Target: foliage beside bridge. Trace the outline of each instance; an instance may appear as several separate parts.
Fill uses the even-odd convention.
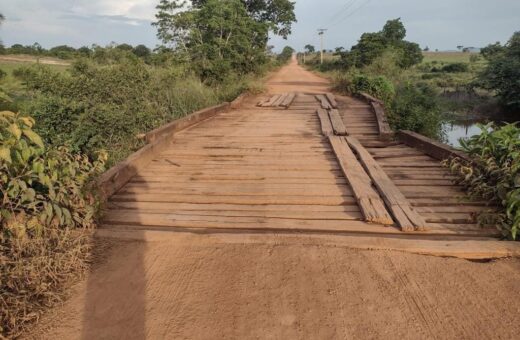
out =
[[[96,199],[90,186],[93,179],[103,171],[106,158],[104,153],[99,154],[96,160],[91,162],[86,155],[71,152],[65,147],[47,148],[40,137],[33,131],[34,119],[3,110],[0,115],[0,198],[2,202],[0,212],[0,334],[13,336],[18,334],[25,324],[36,319],[41,309],[58,301],[61,297],[57,293],[68,280],[84,268],[89,240],[85,231],[92,227],[97,211]]]
[[[500,208],[498,212],[492,212],[481,215],[480,223],[499,225],[505,236],[516,240],[520,231],[520,128],[513,124],[506,125],[501,127],[491,124],[480,126],[481,134],[472,137],[466,141],[462,141],[462,147],[470,156],[473,164],[468,164],[464,161],[457,158],[447,162],[452,172],[459,176],[458,182],[468,188],[470,196],[477,199],[482,199],[492,206],[496,205]]]

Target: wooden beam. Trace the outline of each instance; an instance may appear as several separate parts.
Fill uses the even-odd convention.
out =
[[[332,107],[324,95],[315,95],[316,99],[320,102],[322,108],[325,109],[329,110],[333,108]]]
[[[347,130],[338,111],[339,110],[333,109],[328,112],[330,119],[335,134],[339,136],[344,136],[348,135]]]
[[[353,190],[356,200],[367,222],[378,223],[388,225],[393,224],[393,220],[385,207],[384,203],[379,195],[372,186],[372,182],[370,178],[364,170],[349,147],[344,137],[334,136],[329,136],[329,140],[340,165],[342,171]]]
[[[329,116],[326,110],[322,109],[318,109],[316,112],[320,120],[322,134],[325,136],[330,136],[334,134],[332,125],[331,124]]]
[[[335,96],[331,93],[326,93],[325,95],[329,102],[332,107],[332,108],[337,109],[338,107],[338,105],[335,99]]]
[[[468,162],[472,162],[470,158],[466,153],[454,149],[448,145],[434,140],[414,132],[402,130],[397,133],[398,139],[407,145],[421,151],[426,154],[434,158],[439,160],[443,160],[451,158],[460,158]]]
[[[384,105],[384,103],[380,100],[372,96],[367,93],[363,92],[361,92],[360,91],[359,96],[367,102],[369,102],[367,103],[376,102],[382,105]]]
[[[190,114],[182,118],[173,121],[155,129],[151,131],[146,134],[145,139],[148,143],[152,143],[157,140],[162,136],[172,134],[178,131],[185,129],[202,121],[212,117],[219,113],[228,111],[231,105],[227,102],[222,104],[203,109]]]
[[[385,140],[390,140],[393,138],[394,134],[389,124],[383,107],[381,103],[375,102],[371,102],[371,105],[375,114],[379,133],[380,139]]]
[[[358,158],[376,186],[396,221],[403,231],[425,230],[426,223],[422,216],[413,209],[410,203],[388,176],[383,169],[373,158],[370,154],[355,137],[346,137],[346,140],[350,146],[357,154]]]

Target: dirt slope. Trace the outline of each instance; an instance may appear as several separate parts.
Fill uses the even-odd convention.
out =
[[[60,307],[48,313],[27,338],[46,339],[452,339],[515,339],[520,331],[520,324],[516,321],[520,311],[520,302],[515,296],[520,276],[520,260],[514,259],[483,263],[386,251],[354,250],[338,242],[325,242],[311,235],[256,234],[238,233],[197,234],[168,232],[155,241],[129,241],[100,238],[97,249],[100,257],[89,276],[77,286],[70,300]],[[269,86],[271,92],[284,92],[303,85],[311,91],[324,91],[327,83],[292,63],[273,77]],[[330,235],[331,240],[343,237]]]

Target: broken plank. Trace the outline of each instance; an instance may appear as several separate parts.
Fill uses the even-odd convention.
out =
[[[262,107],[268,107],[272,106],[275,101],[279,99],[280,95],[275,95],[273,96],[266,102],[262,104]]]
[[[333,130],[334,130],[334,134],[340,136],[345,136],[348,134],[345,126],[340,115],[338,110],[334,109],[333,109],[329,111],[329,115]]]
[[[327,99],[332,107],[332,108],[337,109],[338,107],[338,105],[335,99],[335,96],[331,93],[326,93],[325,95]]]
[[[357,154],[360,162],[361,162],[385,201],[392,214],[403,231],[412,231],[415,229],[422,230],[426,227],[426,223],[422,216],[415,211],[404,195],[392,181],[384,171],[382,167],[374,160],[370,154],[360,143],[355,137],[346,137],[346,140],[350,146]]]
[[[316,111],[320,120],[322,134],[325,136],[330,136],[334,134],[333,128],[328,114],[324,109],[319,109]]]
[[[394,223],[378,193],[373,189],[371,180],[362,167],[351,150],[343,137],[334,136],[330,136],[329,140],[336,155],[341,168],[354,193],[354,196],[367,222],[378,223],[389,225]]]
[[[333,108],[331,106],[330,104],[324,95],[315,95],[316,99],[320,102],[322,108],[325,109],[329,110]]]
[[[272,106],[275,107],[280,106],[283,101],[287,98],[288,94],[286,93],[282,94],[281,94],[279,98],[274,102],[273,102]]]
[[[287,108],[291,105],[294,100],[296,96],[296,94],[295,93],[291,93],[281,102],[280,106]]]

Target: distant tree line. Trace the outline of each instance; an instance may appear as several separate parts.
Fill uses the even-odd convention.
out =
[[[121,44],[116,44],[114,43],[104,47],[98,45],[86,46],[76,48],[66,45],[61,45],[46,49],[37,42],[31,45],[14,44],[8,47],[0,45],[0,54],[22,54],[36,56],[45,56],[54,57],[62,59],[73,59],[79,57],[90,57],[104,49],[115,49],[132,53],[138,57],[147,58],[154,52],[149,48],[142,44],[134,46],[125,43]]]

